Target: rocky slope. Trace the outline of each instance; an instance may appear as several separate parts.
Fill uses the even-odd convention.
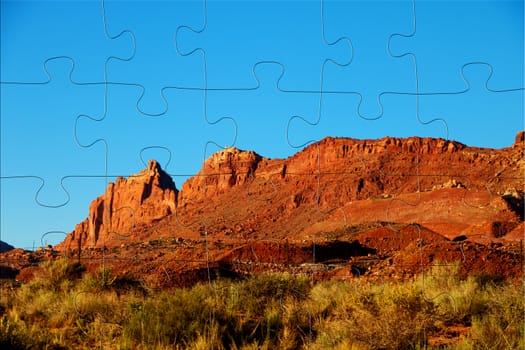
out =
[[[150,161],[147,169],[127,179],[119,178],[108,186],[107,192],[92,202],[88,218],[77,226],[74,231],[61,246],[68,248],[117,245],[134,238],[144,238],[144,231],[150,231],[151,236],[179,234],[206,227],[224,233],[255,233],[262,237],[273,236],[291,220],[305,214],[324,220],[339,215],[355,223],[373,220],[408,221],[410,217],[421,219],[425,214],[444,223],[457,221],[469,211],[486,216],[493,216],[519,205],[518,193],[523,191],[523,133],[519,133],[513,146],[500,150],[473,148],[453,141],[425,138],[362,140],[328,138],[310,146],[288,159],[267,159],[254,152],[228,148],[211,156],[198,174],[187,181],[179,193],[171,179],[155,161]],[[453,189],[464,205],[451,202],[455,196],[434,194],[432,203],[447,201],[450,213],[445,215],[442,210],[430,212],[432,205],[417,206],[421,198],[441,189]],[[353,211],[366,211],[366,205],[383,215],[363,217]],[[294,235],[306,230],[310,225],[294,226]],[[377,201],[357,204],[364,199]]]
[[[77,226],[56,249],[67,254],[92,261],[109,249],[125,271],[134,269],[128,260],[146,254],[148,263],[140,266],[140,274],[162,271],[157,276],[180,274],[193,269],[202,273],[204,267],[237,264],[236,271],[244,270],[238,262],[264,263],[267,269],[280,269],[284,266],[296,266],[313,261],[322,253],[346,264],[353,259],[344,250],[355,251],[354,257],[373,255],[377,261],[404,262],[411,256],[415,265],[423,263],[417,248],[414,227],[428,241],[425,249],[444,251],[441,261],[462,258],[458,247],[474,245],[470,266],[475,266],[476,257],[490,255],[494,244],[511,245],[523,239],[524,141],[524,132],[519,132],[512,146],[499,150],[469,147],[457,142],[439,139],[413,137],[404,139],[387,137],[379,140],[359,140],[343,138],[327,138],[306,148],[288,159],[268,159],[253,152],[227,148],[211,156],[197,175],[187,180],[179,192],[170,178],[155,161],[150,161],[146,169],[126,179],[119,178],[108,186],[106,192],[91,203],[88,218]],[[518,260],[510,270],[518,274],[520,264]],[[504,253],[500,262],[513,260]],[[427,251],[428,256],[436,257],[435,252]],[[499,260],[493,259],[495,271]]]

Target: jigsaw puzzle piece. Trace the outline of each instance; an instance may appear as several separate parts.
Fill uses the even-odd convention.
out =
[[[69,1],[65,2],[49,1],[1,1],[1,40],[2,44],[1,59],[1,81],[6,82],[41,82],[47,79],[42,70],[43,63],[50,57],[65,56],[71,57],[75,62],[74,80],[87,82],[104,81],[104,66],[109,57],[117,57],[126,58],[132,54],[133,43],[129,34],[123,32],[110,36],[105,30],[105,19],[103,15],[103,2],[97,1]]]
[[[126,60],[110,60],[107,65],[108,81],[122,83],[137,86],[142,90],[136,101],[136,108],[142,113],[149,116],[157,116],[167,113],[169,107],[167,102],[166,89],[180,87],[190,87],[203,88],[202,77],[203,63],[202,59],[190,59],[184,58],[177,54],[175,47],[175,33],[178,26],[186,25],[191,26],[200,26],[203,20],[203,2],[195,1],[125,2],[106,2],[105,9],[108,29],[110,33],[121,31],[130,31],[134,39],[134,49],[132,57]]]
[[[419,115],[417,109],[417,96],[409,94],[383,94],[381,101],[382,110],[380,119],[368,120],[360,117],[356,109],[360,97],[354,94],[323,92],[319,97],[320,103],[313,109],[301,115],[296,114],[289,118],[286,131],[287,139],[291,147],[299,149],[309,144],[320,140],[328,135],[335,137],[350,137],[358,139],[379,139],[386,136],[397,137],[409,137],[415,135],[427,137],[447,138],[448,133],[446,124],[438,122],[425,123],[430,118],[426,115]],[[403,128],[395,127],[403,124]],[[348,111],[356,110],[355,114]]]
[[[286,134],[282,132],[286,126],[286,122],[290,115],[298,111],[305,113],[317,107],[317,94],[294,93],[281,91],[277,85],[284,72],[284,66],[276,62],[259,62],[254,67],[254,75],[258,88],[241,90],[207,90],[206,109],[209,121],[218,118],[229,118],[234,119],[238,130],[236,141],[233,145],[237,148],[248,150],[253,150],[261,156],[269,158],[285,158],[295,151],[289,148]],[[265,164],[261,163],[257,167],[256,180],[250,180],[250,173],[246,174],[248,178],[240,181],[246,181],[246,200],[268,202],[279,195],[279,189],[283,176],[283,168],[276,165],[272,168],[265,168]],[[314,174],[294,174],[294,170],[290,168],[285,171],[288,178],[296,179],[298,186],[308,184],[306,188],[297,188],[299,201],[306,200],[319,206],[318,198],[315,198],[320,189],[310,180]],[[230,161],[212,172],[209,176],[219,179],[225,176],[231,176],[228,172],[233,171],[236,177],[234,168],[245,169],[244,161],[238,160],[241,164],[233,164],[240,156],[237,150],[223,151]],[[247,212],[244,221],[250,221],[254,213]],[[243,214],[236,212],[236,217]],[[308,180],[303,179],[306,175]]]
[[[105,177],[65,177],[62,182],[67,189],[70,199],[67,205],[55,208],[41,206],[35,199],[39,189],[43,183],[41,179],[33,177],[15,178],[7,178],[1,177],[0,206],[1,211],[0,230],[3,240],[9,242],[14,246],[30,250],[34,249],[42,245],[54,245],[64,240],[64,233],[68,233],[86,217],[86,209],[93,198],[93,193],[102,193],[105,188]]]
[[[457,72],[467,62],[487,62],[494,67],[495,73],[489,88],[499,90],[524,87],[524,55],[523,2],[474,1],[459,2],[421,1],[414,3],[415,28],[411,35],[394,35],[390,43],[390,49],[394,55],[411,55],[417,62],[420,93],[458,91],[462,89],[464,84]]]
[[[48,231],[44,233],[43,233],[40,238],[40,247],[45,247],[49,245],[51,245],[48,240],[53,239],[53,236],[57,236],[59,237],[54,238],[60,242],[67,236],[67,233],[63,231]]]
[[[327,36],[343,36],[351,39],[353,46],[353,59],[350,65],[343,67],[332,65],[327,65],[324,75],[324,91],[331,91],[351,93],[359,97],[357,115],[365,119],[377,119],[383,116],[382,98],[385,93],[410,92],[415,90],[416,80],[414,63],[410,57],[399,57],[393,56],[388,47],[391,36],[397,33],[412,33],[414,24],[412,2],[379,2],[351,1],[347,2],[337,1],[328,1],[325,6],[326,30]]]
[[[257,62],[266,61],[276,61],[282,63],[286,70],[280,88],[287,90],[304,90],[319,91],[319,84],[321,68],[328,61],[336,64],[345,65],[350,63],[352,55],[351,41],[341,36],[327,36],[324,32],[325,20],[323,10],[324,2],[311,2],[307,1],[293,2],[272,1],[260,2],[234,2],[212,1],[206,4],[204,27],[181,27],[177,32],[177,50],[184,56],[189,56],[197,50],[206,56],[207,66],[207,84],[210,89],[241,89],[253,87],[254,81],[250,73]]]
[[[288,119],[295,113],[307,114],[310,110],[317,110],[318,99],[317,94],[291,93],[279,90],[277,83],[285,72],[283,65],[276,62],[259,62],[254,66],[253,73],[258,86],[254,89],[234,90],[209,90],[207,96],[207,113],[210,119],[220,117],[229,117],[235,119],[238,129],[238,134],[234,146],[241,149],[252,150],[263,156],[273,158],[286,158],[294,151],[288,144],[285,131]]]
[[[169,148],[162,146],[146,146],[140,150],[139,156],[144,169],[148,167],[148,161],[154,159],[160,164],[162,169],[168,169],[172,160],[172,154]]]
[[[419,111],[422,116],[445,119],[449,129],[449,137],[471,146],[478,146],[496,148],[507,147],[518,131],[524,129],[524,100],[525,91],[520,89],[505,91],[487,90],[492,74],[492,66],[485,63],[470,63],[461,67],[461,75],[464,80],[464,86],[456,92],[433,94],[424,94],[419,96]],[[500,137],[493,137],[494,133]]]
[[[75,118],[82,112],[101,115],[104,108],[104,86],[99,84],[80,84],[71,79],[74,63],[70,58],[51,58],[43,65],[49,80],[43,83],[9,84],[3,83],[1,87],[1,177],[29,176],[40,179],[41,185],[34,198],[39,205],[53,207],[65,206],[70,199],[65,176],[89,176],[105,174],[106,149],[95,148],[90,154],[82,153],[73,136]]]
[[[208,150],[213,142],[217,145],[224,147],[233,143],[236,135],[235,124],[227,120],[217,120],[215,124],[208,122],[204,117],[203,91],[171,90],[166,94],[166,98],[175,108],[170,109],[167,113],[157,117],[149,117],[145,116],[137,110],[134,102],[141,92],[141,88],[129,86],[110,84],[108,88],[108,97],[107,112],[105,118],[98,120],[85,116],[79,117],[76,122],[76,136],[80,144],[87,147],[99,143],[103,144],[108,150],[108,173],[112,176],[127,176],[143,166],[144,156],[155,154],[167,160],[165,164],[167,172],[183,179],[196,173],[200,168]]]
[[[475,169],[455,166],[442,169],[439,164],[448,158],[457,159],[460,155],[462,145],[454,141],[415,138],[403,145],[404,151],[396,150],[387,150],[382,158],[380,169],[388,198],[392,198],[386,209],[385,221],[390,222],[407,224],[417,222],[428,228],[440,233],[451,231],[446,235],[450,240],[462,232],[453,225],[462,225],[465,217],[471,217],[471,222],[478,219],[472,210],[450,212],[452,208],[468,203],[473,208],[480,208],[482,203],[486,204],[490,202],[492,195],[485,183],[493,174],[487,175],[487,180],[480,179],[480,171],[476,171],[475,182],[468,177]],[[397,164],[413,163],[413,170],[399,169]],[[471,204],[468,200],[470,190],[475,192]],[[476,152],[476,157],[483,159],[483,152]],[[392,187],[397,189],[394,193],[387,189]],[[435,213],[427,217],[421,213]]]

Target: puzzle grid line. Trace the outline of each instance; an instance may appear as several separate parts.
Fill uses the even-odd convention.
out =
[[[514,88],[502,90],[496,90],[488,87],[488,83],[493,73],[492,65],[484,62],[474,62],[466,63],[461,69],[461,75],[468,88],[461,91],[449,92],[419,92],[419,81],[416,56],[412,52],[401,55],[393,55],[390,48],[390,41],[393,36],[399,36],[410,37],[414,36],[417,30],[414,20],[414,27],[413,32],[409,35],[405,35],[397,33],[391,35],[388,42],[388,52],[391,57],[398,58],[407,55],[411,56],[415,62],[416,90],[414,93],[408,92],[392,92],[396,94],[411,95],[416,96],[416,116],[419,123],[424,124],[432,123],[438,121],[444,124],[446,138],[448,138],[448,127],[445,120],[441,118],[437,118],[427,121],[423,121],[420,116],[419,109],[419,96],[438,95],[461,94],[468,92],[471,88],[469,81],[464,76],[464,68],[470,65],[477,64],[486,65],[490,70],[489,76],[485,82],[486,91],[502,93],[516,91],[523,91],[525,88]],[[49,79],[45,82],[3,82],[3,84],[10,85],[16,84],[25,85],[31,85],[48,84],[52,79],[46,66],[48,61],[56,59],[67,59],[72,63],[72,68],[69,74],[69,81],[76,85],[102,85],[105,87],[104,102],[104,111],[103,116],[99,119],[80,115],[75,122],[75,141],[79,146],[88,148],[99,142],[105,143],[105,139],[98,139],[88,144],[84,144],[78,140],[76,127],[79,118],[83,117],[87,117],[95,121],[99,121],[106,118],[107,108],[107,87],[110,85],[129,85],[128,83],[116,82],[103,82],[81,83],[75,82],[72,77],[75,62],[73,58],[66,56],[59,56],[48,59],[44,63],[43,68]],[[322,108],[322,96],[329,93],[340,94],[352,94],[356,92],[342,91],[323,91],[322,84],[323,74],[321,74],[321,85],[319,91],[292,91],[281,89],[279,85],[279,81],[285,73],[285,69],[283,65],[278,62],[271,62],[277,64],[281,65],[282,72],[277,82],[277,89],[284,92],[311,93],[319,94],[319,108],[317,121],[311,122],[300,116],[292,116],[288,122],[288,127],[286,131],[287,141],[292,148],[301,148],[314,141],[310,140],[298,146],[292,144],[289,140],[289,127],[291,122],[295,119],[299,119],[308,124],[314,126],[318,124],[321,118]],[[216,89],[213,90],[232,90],[236,91],[249,90],[256,90],[260,88],[260,82],[255,72],[256,67],[261,64],[270,62],[261,61],[254,64],[253,68],[254,76],[257,81],[257,86],[252,88]],[[204,69],[204,87],[172,87],[178,89],[200,90],[204,91],[204,105],[206,106],[206,98],[207,92],[212,90],[207,88],[206,69]],[[125,32],[133,36],[133,32],[128,29],[124,30],[116,36],[112,36],[108,33],[104,5],[102,1],[104,30],[106,36],[112,39],[122,36]],[[227,119],[233,122],[235,128],[234,145],[237,138],[237,127],[234,119],[230,117],[226,118],[221,118],[211,123],[206,113],[206,107],[205,107],[205,122],[209,124],[215,124]],[[20,176],[34,176],[43,182],[42,186],[45,186],[45,180],[38,176],[31,174],[17,174],[10,176],[2,176],[2,178],[14,178]],[[184,55],[190,55],[200,50],[205,58],[206,51],[202,48],[198,48],[190,52],[184,53],[180,53],[177,45],[175,45],[178,53]],[[322,10],[322,23],[323,41],[328,42],[324,33],[324,13]],[[123,60],[128,61],[134,58],[136,47],[136,40],[133,41],[134,50],[133,55]],[[104,68],[105,74],[107,77],[107,63],[112,59],[121,59],[113,56],[109,57]],[[137,102],[137,109],[140,110],[138,104],[143,96],[145,87],[139,84],[142,90],[142,93]],[[324,71],[324,67],[327,62],[338,63],[327,59],[323,64],[322,72]],[[196,32],[204,31],[206,24],[206,11],[205,14],[204,28]],[[108,146],[106,142],[106,169],[107,171],[107,156]],[[177,32],[181,29],[190,27],[182,26],[178,26]],[[351,44],[351,40],[345,37],[337,40],[347,40]],[[151,146],[147,148],[154,147],[168,149],[162,146]],[[67,201],[59,205],[54,206],[61,206],[67,204]],[[344,64],[347,65],[351,63],[352,59]],[[103,176],[109,176],[106,170]],[[325,8],[322,1],[321,9]],[[204,67],[207,60],[203,59]],[[62,187],[66,193],[67,188]],[[215,144],[220,148],[225,147]],[[206,146],[203,154],[206,154]],[[382,106],[380,99],[380,94],[379,99],[380,105]],[[414,3],[414,14],[415,12],[415,1]],[[86,175],[78,174],[81,177]],[[163,93],[161,95],[165,101]]]
[[[393,54],[390,48],[390,40],[396,36],[407,38],[415,36],[417,31],[416,22],[416,0],[412,2],[414,14],[413,32],[409,34],[393,33],[388,40],[388,54],[393,58],[411,57],[414,63],[415,83],[415,91],[406,91],[402,92],[390,91],[381,92],[377,100],[382,110],[378,116],[368,117],[361,113],[360,108],[364,98],[360,91],[323,90],[324,67],[330,63],[342,67],[352,64],[354,51],[351,39],[345,36],[340,37],[333,41],[328,41],[325,31],[324,1],[320,1],[321,7],[322,37],[325,45],[334,46],[344,41],[351,47],[352,55],[348,62],[340,63],[327,57],[322,65],[319,90],[293,90],[280,87],[281,80],[286,73],[285,65],[277,61],[260,61],[254,63],[252,72],[256,82],[254,87],[223,88],[217,87],[208,88],[206,62],[206,50],[200,46],[189,52],[182,52],[179,48],[176,39],[180,30],[189,30],[196,34],[206,31],[207,22],[206,1],[204,0],[204,23],[202,29],[195,29],[189,26],[181,25],[177,27],[175,37],[175,47],[178,54],[184,57],[200,52],[203,57],[202,61],[204,69],[203,86],[166,86],[161,89],[160,95],[165,105],[164,111],[157,113],[146,112],[139,106],[146,92],[146,86],[137,83],[117,82],[107,81],[108,64],[113,60],[128,62],[134,59],[137,47],[135,35],[132,29],[125,29],[115,36],[111,36],[108,30],[105,6],[105,0],[101,1],[105,36],[114,41],[127,33],[133,40],[133,54],[125,58],[114,56],[108,57],[104,65],[104,81],[79,83],[72,78],[75,67],[75,59],[68,56],[58,56],[50,58],[44,62],[43,69],[49,80],[43,82],[1,81],[2,86],[15,85],[48,85],[53,79],[46,66],[49,60],[69,60],[72,66],[68,78],[73,85],[98,85],[104,87],[104,110],[100,119],[85,115],[80,115],[75,119],[74,138],[79,147],[89,148],[98,143],[104,143],[106,152],[104,173],[99,175],[85,174],[66,175],[61,180],[62,188],[68,197],[67,201],[58,205],[48,205],[39,201],[38,196],[45,183],[45,178],[32,174],[1,175],[1,180],[27,178],[37,179],[42,183],[35,195],[35,200],[40,206],[54,208],[66,206],[69,202],[69,192],[63,184],[64,179],[73,178],[97,177],[104,179],[107,188],[109,178],[115,177],[108,174],[108,145],[105,139],[98,139],[91,143],[82,143],[77,136],[77,121],[83,117],[99,123],[107,117],[108,88],[112,86],[136,87],[142,92],[135,105],[138,112],[145,117],[161,117],[168,112],[169,104],[163,92],[171,89],[176,90],[203,91],[204,120],[207,124],[212,125],[228,120],[234,125],[234,146],[237,139],[238,128],[234,117],[225,117],[212,121],[207,114],[207,92],[222,91],[256,91],[262,87],[256,72],[257,67],[261,65],[273,65],[280,66],[281,74],[274,85],[279,92],[291,94],[313,94],[319,97],[317,118],[313,121],[299,115],[291,116],[288,120],[286,135],[288,145],[295,149],[302,148],[315,141],[309,140],[299,145],[291,143],[289,139],[290,126],[293,121],[299,121],[312,126],[318,125],[322,117],[324,95],[353,95],[358,97],[357,113],[360,118],[368,120],[379,120],[383,115],[382,97],[389,94],[414,96],[416,103],[415,114],[419,123],[425,125],[440,121],[444,127],[447,140],[449,135],[447,121],[441,117],[424,120],[420,117],[419,104],[419,96],[446,95],[455,95],[466,94],[472,88],[464,73],[464,69],[473,65],[489,67],[490,73],[483,87],[491,93],[506,93],[520,91],[525,91],[523,87],[496,90],[488,86],[494,70],[491,64],[484,62],[467,62],[461,68],[461,76],[466,85],[465,90],[448,92],[420,92],[417,56],[412,52],[399,55]],[[199,224],[204,226],[206,254],[206,260],[192,260],[206,265],[209,286],[213,289],[210,263],[215,262],[209,259],[208,234],[205,221],[197,220]],[[325,174],[321,171],[318,147],[318,172],[310,174],[295,174],[299,176],[317,176],[316,201],[318,210],[322,213],[319,202],[321,177]],[[250,244],[254,259],[250,265],[260,264],[253,248],[254,241],[247,238],[245,242]],[[41,237],[42,246],[46,236],[52,234],[68,234],[62,231],[47,231]],[[416,175],[419,181],[419,176],[446,176],[450,174],[419,174],[419,166]],[[171,160],[171,150],[158,144],[147,148],[162,148],[168,152]],[[390,202],[399,201],[406,205],[415,206],[419,203],[411,203],[398,199],[394,199]],[[423,295],[427,298],[423,273],[421,283]],[[315,264],[315,240],[313,240],[312,260]],[[109,258],[103,249],[102,265]],[[177,219],[177,224],[183,226],[191,226],[196,223],[184,224]],[[422,242],[420,227],[416,226],[419,232],[418,242]],[[227,145],[222,146],[210,140],[217,148],[223,148]],[[78,316],[83,315],[74,302]],[[208,143],[203,150],[205,161]],[[115,232],[115,234],[125,238],[126,234]],[[143,148],[140,152],[141,161],[145,163],[142,154]],[[421,243],[419,245],[419,253],[423,254]],[[312,328],[310,323],[310,343],[312,334]],[[342,210],[344,218],[346,225],[346,213]],[[170,174],[174,176],[180,176],[186,174]],[[414,176],[414,174],[403,174],[403,176]],[[311,275],[313,280],[314,271],[312,268]],[[208,174],[207,176],[215,176],[218,174]],[[461,247],[461,253],[464,259],[464,253]],[[210,325],[213,320],[210,314]],[[444,295],[452,300],[452,296]],[[430,299],[441,297],[437,295]],[[488,187],[487,192],[492,195]],[[463,247],[461,241],[458,246]],[[349,264],[350,269],[355,268]],[[470,205],[467,201],[464,205]],[[388,222],[388,210],[386,216]],[[421,266],[423,272],[423,260]],[[169,273],[165,270],[169,279]],[[377,171],[382,172],[381,168]]]

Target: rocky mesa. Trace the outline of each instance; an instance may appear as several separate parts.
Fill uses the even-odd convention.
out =
[[[80,249],[87,247],[118,246],[134,241],[166,237],[200,237],[204,232],[221,237],[292,239],[366,222],[385,221],[425,224],[449,238],[463,234],[475,234],[502,237],[519,226],[523,219],[524,132],[519,132],[512,146],[499,150],[471,147],[449,140],[413,137],[404,139],[388,137],[377,140],[360,140],[345,138],[326,138],[285,159],[268,159],[252,151],[242,151],[232,147],[219,151],[206,160],[200,172],[185,182],[179,192],[169,175],[152,159],[141,173],[109,183],[106,192],[91,203],[88,216],[57,248],[69,250]]]

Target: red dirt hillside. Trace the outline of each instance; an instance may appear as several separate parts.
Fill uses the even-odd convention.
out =
[[[519,243],[523,238],[524,132],[519,132],[512,146],[498,150],[470,147],[457,142],[440,139],[411,137],[406,139],[388,137],[378,140],[359,140],[344,138],[327,138],[306,148],[288,159],[268,159],[253,152],[227,148],[211,156],[197,175],[187,180],[178,192],[169,174],[164,172],[156,161],[150,161],[147,168],[136,175],[110,183],[105,193],[91,203],[88,218],[77,226],[55,250],[94,263],[103,256],[114,265],[116,270],[145,278],[157,285],[185,284],[207,275],[211,269],[240,273],[268,270],[314,271],[320,276],[349,276],[362,273],[395,276],[415,273],[434,261],[461,261],[464,272],[484,270],[519,276],[522,264]]]

